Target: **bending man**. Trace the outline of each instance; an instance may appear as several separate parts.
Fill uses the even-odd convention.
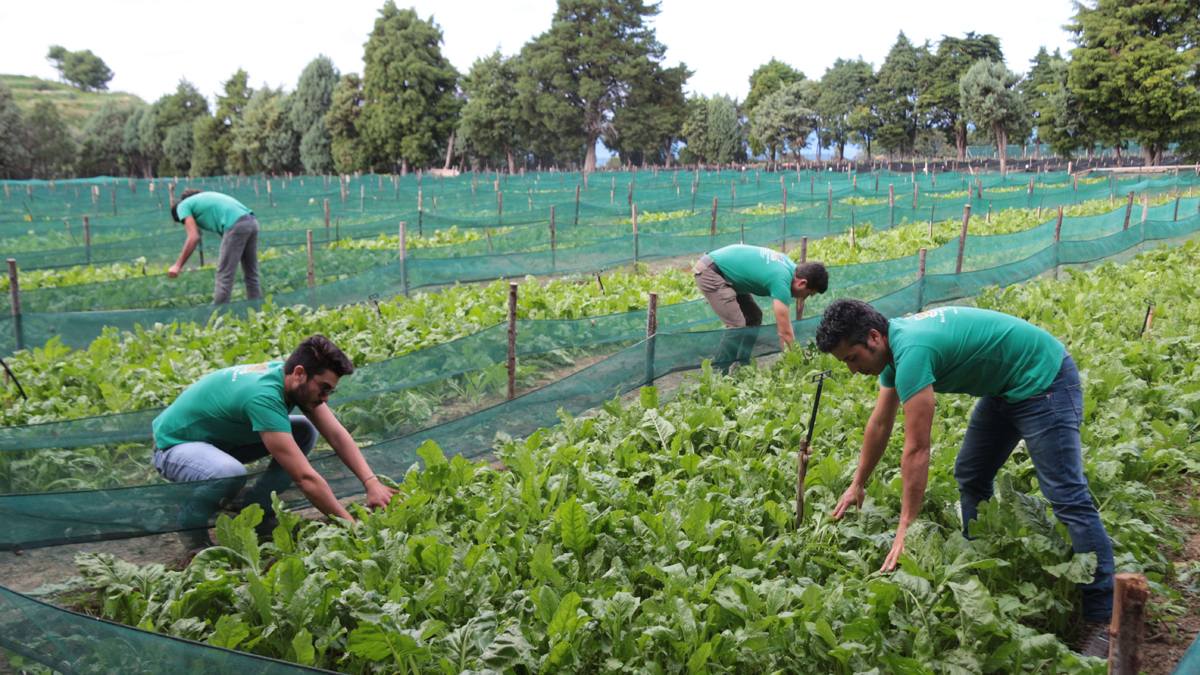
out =
[[[1081,427],[1082,395],[1077,367],[1061,342],[1039,327],[1002,313],[968,307],[947,307],[889,321],[871,306],[858,300],[841,299],[828,306],[816,336],[818,348],[845,363],[851,372],[879,376],[880,394],[866,427],[857,473],[831,515],[840,519],[852,505],[862,505],[866,482],[886,449],[900,405],[904,406],[905,424],[901,474],[903,489],[900,523],[883,571],[893,570],[904,547],[905,533],[916,519],[926,489],[930,459],[930,440],[936,393],[960,393],[978,397],[955,465],[965,536],[981,502],[992,498],[994,477],[1021,439],[1026,443],[1042,493],[1070,534],[1075,553],[1095,553],[1098,563],[1092,583],[1081,584],[1083,626],[1075,649],[1086,655],[1108,657],[1107,627],[1112,615],[1114,562],[1112,545],[1091,496],[1082,468]]]
[[[756,328],[762,325],[763,313],[753,296],[768,296],[772,298],[781,348],[786,350],[795,337],[792,328],[789,305],[792,299],[797,299],[802,310],[804,299],[826,291],[828,287],[828,273],[821,262],[807,262],[798,265],[784,254],[764,247],[741,245],[731,245],[703,255],[694,267],[694,274],[697,285],[707,301],[722,321],[726,329]],[[715,362],[727,373],[731,363],[748,364],[757,335],[757,330],[742,332],[734,337],[723,337]]]
[[[210,373],[187,388],[153,423],[155,446],[153,458],[156,469],[171,482],[208,481],[180,511],[180,525],[195,535],[184,543],[194,547],[205,545],[207,523],[225,499],[233,498],[247,481],[245,464],[271,455],[267,470],[245,494],[241,504],[258,503],[272,516],[271,492],[281,493],[294,483],[313,505],[325,515],[353,521],[347,510],[338,502],[327,482],[306,459],[320,433],[347,467],[366,487],[368,508],[386,505],[397,491],[383,485],[374,474],[354,441],[326,404],[341,378],[354,372],[353,365],[341,350],[324,336],[315,335],[303,340],[286,361],[229,367]],[[265,518],[260,532],[273,531],[276,518]],[[291,408],[299,408],[302,415],[288,415]]]
[[[173,219],[184,224],[186,231],[186,240],[178,261],[168,269],[168,278],[176,278],[200,242],[199,228],[220,235],[221,241],[213,299],[215,305],[229,302],[239,261],[242,267],[247,299],[261,298],[261,292],[259,284],[257,250],[258,223],[252,211],[235,198],[219,193],[188,189],[183,192],[181,200],[172,205],[171,212]]]

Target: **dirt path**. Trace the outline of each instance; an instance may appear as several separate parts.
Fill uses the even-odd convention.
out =
[[[1180,486],[1176,502],[1180,514],[1172,521],[1184,534],[1184,545],[1179,552],[1164,546],[1164,554],[1176,569],[1169,585],[1182,596],[1177,605],[1182,614],[1169,613],[1166,609],[1166,599],[1158,596],[1151,597],[1152,612],[1162,614],[1163,620],[1148,623],[1146,627],[1146,637],[1142,670],[1146,675],[1171,675],[1182,657],[1200,633],[1200,593],[1196,587],[1200,578],[1191,581],[1191,591],[1178,581],[1177,575],[1183,572],[1189,564],[1195,565],[1200,559],[1200,513],[1190,504],[1200,497],[1200,491],[1194,483]]]

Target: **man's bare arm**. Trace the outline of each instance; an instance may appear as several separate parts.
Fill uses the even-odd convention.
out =
[[[337,500],[324,478],[314,469],[296,443],[291,433],[281,432],[259,432],[268,451],[295,483],[308,500],[320,511],[327,516],[340,518],[351,522],[355,521],[348,512]]]
[[[773,299],[773,307],[780,341],[781,349],[787,351],[790,345],[795,339],[790,317],[789,306],[777,299]]]
[[[322,403],[310,412],[305,412],[306,417],[313,423],[317,430],[343,462],[363,484],[367,491],[367,507],[374,508],[387,505],[398,491],[387,487],[374,475],[361,451],[351,435],[337,419],[327,405]]]
[[[857,470],[851,485],[839,502],[832,514],[833,518],[841,518],[851,505],[861,505],[862,497],[866,484],[886,449],[893,429],[900,403],[895,388],[881,387],[877,402],[864,430],[863,442]]]
[[[931,429],[935,406],[935,397],[932,385],[928,385],[904,403],[905,417],[905,437],[903,454],[901,459],[902,497],[900,520],[892,550],[881,570],[888,571],[895,569],[899,556],[904,551],[904,540],[907,530],[917,518],[927,486],[930,461],[931,439]]]
[[[194,217],[189,216],[184,219],[184,225],[186,232],[186,238],[183,249],[175,265],[171,266],[168,271],[168,275],[171,279],[177,277],[182,268],[200,243],[201,238]]]

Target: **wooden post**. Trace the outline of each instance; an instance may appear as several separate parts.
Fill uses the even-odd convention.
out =
[[[111,196],[113,212],[113,215],[116,216],[118,215],[117,203],[116,199],[115,188],[111,190]]]
[[[926,273],[927,252],[927,248],[923,247],[919,249],[918,272],[918,279],[925,277]]]
[[[961,274],[963,261],[966,237],[967,237],[969,219],[971,210],[970,203],[965,206],[960,236],[959,247],[956,265],[956,274]]]
[[[807,262],[807,258],[808,236],[802,236],[801,238],[800,251],[801,249],[800,258],[801,263]]]
[[[914,211],[918,206],[919,188],[918,183],[914,180],[913,203],[913,207]]]
[[[510,282],[509,286],[508,303],[507,357],[507,369],[508,373],[507,390],[507,399],[512,400],[515,396],[516,368],[516,348],[515,344],[517,331],[516,324],[517,304],[518,284]]]
[[[169,186],[169,199],[171,204],[174,205],[176,201],[176,192],[174,183],[169,183],[168,188]]]
[[[1154,304],[1149,304],[1141,333],[1142,337],[1151,330],[1154,316]]]
[[[781,251],[786,252],[786,229],[787,207],[787,200],[788,192],[786,187],[782,189],[782,210],[781,233],[781,243],[780,245]],[[781,184],[783,181],[783,176],[781,176]]]
[[[827,205],[827,220],[831,220],[832,214],[832,195],[833,189],[830,183],[828,194]]]
[[[328,198],[325,198],[323,206],[324,210],[324,224],[326,232],[326,243],[329,244],[330,226],[330,217],[329,202]]]
[[[1130,191],[1129,193],[1126,214],[1125,213],[1124,224],[1123,229],[1128,229],[1131,215],[1134,198],[1134,192]]]
[[[306,231],[306,242],[308,261],[308,282],[309,288],[315,288],[315,268],[313,252],[312,230],[310,229]]]
[[[890,223],[889,227],[894,227],[895,223],[894,213],[895,203],[894,184],[889,184],[889,196],[888,200],[890,213]]]
[[[10,298],[12,315],[18,318],[21,314],[21,309],[19,293],[18,267],[16,259],[9,258],[7,260],[10,285]]]
[[[1061,238],[1061,231],[1063,219],[1063,212],[1064,214],[1063,206],[1059,205],[1058,210],[1054,238],[1054,243],[1059,243]]]
[[[409,294],[407,272],[406,268],[407,260],[407,230],[405,221],[399,222],[399,240],[398,244],[399,248],[400,267],[402,286],[406,298]]]
[[[649,295],[646,336],[649,338],[655,336],[657,332],[657,316],[658,292],[650,292]]]
[[[634,266],[633,271],[635,274],[637,270],[638,254],[638,228],[637,209],[636,205],[631,205],[632,232],[633,246],[633,258]]]
[[[1178,221],[1178,214],[1181,196],[1181,195],[1177,195],[1177,199],[1175,200],[1173,221]]]
[[[578,225],[579,214],[580,196],[580,186],[578,183],[575,188],[575,208],[574,225]]]
[[[365,185],[360,184],[360,213],[365,212]]]
[[[716,221],[718,206],[718,198],[714,196],[713,201],[711,220],[710,235],[715,237],[716,231]]]
[[[1148,217],[1149,203],[1149,198],[1148,191],[1145,191],[1143,197],[1142,211],[1141,218],[1141,222],[1146,222]]]
[[[19,286],[17,261],[11,258],[7,260],[10,285],[10,293],[11,309],[14,322],[13,324],[17,350],[24,349],[23,333],[21,317],[21,310],[19,294]]]
[[[1145,613],[1146,604],[1149,597],[1148,579],[1142,574],[1121,573],[1114,576],[1114,604],[1112,621],[1109,628],[1110,638],[1110,650],[1108,661],[1110,675],[1139,675],[1142,660]]]
[[[87,264],[91,264],[90,253],[90,225],[89,216],[83,214],[83,228],[84,232],[85,248]]]

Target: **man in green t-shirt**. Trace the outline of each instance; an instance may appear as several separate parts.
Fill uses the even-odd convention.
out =
[[[247,480],[245,464],[271,455],[267,470],[243,496],[242,505],[257,503],[271,516],[271,492],[284,492],[293,482],[315,507],[327,516],[354,521],[348,511],[339,503],[325,480],[306,459],[320,433],[346,466],[365,486],[368,507],[385,506],[398,491],[384,486],[371,470],[355,442],[326,404],[341,378],[354,372],[352,363],[336,345],[320,334],[304,339],[286,361],[228,367],[208,374],[191,385],[153,421],[155,468],[171,482],[205,481],[180,511],[180,526],[194,535],[184,542],[194,548],[205,544],[208,520],[221,507],[221,502],[235,496]],[[270,516],[259,529],[270,533],[277,521]],[[289,415],[291,408],[299,408],[301,415]]]
[[[856,475],[831,515],[840,519],[851,506],[862,506],[866,483],[889,443],[899,406],[905,411],[904,447],[901,459],[902,507],[894,544],[882,570],[895,569],[909,527],[915,521],[924,496],[928,476],[935,392],[978,396],[954,469],[959,486],[964,535],[969,535],[970,523],[976,518],[978,503],[992,498],[994,477],[1020,441],[1024,440],[1034,466],[1041,491],[1069,533],[1075,552],[1096,554],[1097,566],[1092,583],[1081,584],[1083,625],[1074,648],[1085,655],[1108,657],[1107,627],[1112,615],[1114,562],[1112,545],[1091,496],[1082,467],[1082,394],[1077,367],[1061,342],[1042,329],[1007,314],[968,307],[945,307],[890,321],[867,303],[846,298],[829,304],[817,333],[817,347],[844,362],[852,373],[879,376],[880,390],[875,408],[867,424]]]
[[[744,245],[730,245],[703,255],[694,267],[694,276],[698,287],[727,330],[739,330],[738,335],[723,337],[715,362],[723,372],[727,372],[731,363],[747,364],[757,336],[757,327],[762,325],[763,313],[754,296],[771,297],[781,348],[786,349],[795,339],[789,310],[791,301],[796,298],[802,311],[804,299],[826,291],[828,287],[828,273],[821,262],[806,262],[798,265],[785,254],[763,247]]]
[[[258,223],[252,211],[233,197],[219,193],[188,189],[183,192],[181,200],[172,205],[171,212],[173,219],[184,224],[187,235],[179,260],[168,269],[168,278],[176,278],[200,242],[200,229],[217,234],[221,239],[213,300],[215,305],[229,302],[238,265],[241,263],[247,299],[261,298],[261,292],[259,283],[257,249]]]

